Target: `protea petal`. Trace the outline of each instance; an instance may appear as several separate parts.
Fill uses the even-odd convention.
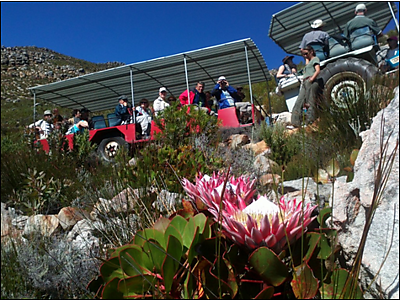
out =
[[[262,245],[261,244],[263,241],[263,237],[261,233],[257,228],[253,227],[251,231],[251,237],[254,242],[258,245]]]
[[[270,227],[270,223],[268,217],[269,216],[264,216],[264,217],[261,221],[261,234],[265,237],[269,236],[271,232]]]
[[[269,235],[265,240],[265,244],[266,242],[267,247],[272,248],[274,248],[275,244],[276,244],[277,240],[274,234]]]
[[[247,246],[251,249],[255,249],[259,247],[259,243],[258,245],[252,238],[247,235],[245,237],[245,242]]]

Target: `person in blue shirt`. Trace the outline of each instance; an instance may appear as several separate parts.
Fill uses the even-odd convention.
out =
[[[219,104],[219,109],[229,108],[230,107],[235,106],[235,103],[241,101],[240,95],[238,93],[236,89],[229,85],[229,83],[224,76],[220,76],[218,79],[217,83],[211,92],[212,95],[215,96]]]
[[[73,127],[70,127],[66,133],[67,134],[69,134],[82,133],[84,130],[89,128],[89,125],[87,121],[83,120],[80,121],[72,126]]]
[[[381,67],[382,71],[386,72],[389,71],[400,68],[399,67],[399,49],[398,40],[397,36],[392,36],[387,39],[387,40],[389,47],[386,54],[384,63]]]
[[[119,119],[116,125],[119,125],[123,123],[128,123],[129,119],[130,121],[131,116],[129,112],[129,107],[127,101],[128,100],[127,96],[123,95],[120,95],[118,99],[119,103],[116,107],[115,110],[115,114],[118,119]]]

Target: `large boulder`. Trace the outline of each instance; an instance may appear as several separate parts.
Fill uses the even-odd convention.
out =
[[[393,158],[392,151],[398,147],[399,131],[399,91],[396,87],[394,98],[387,107],[378,113],[374,118],[370,129],[361,133],[363,143],[354,166],[355,173],[353,181],[349,183],[339,182],[335,185],[334,196],[331,203],[333,207],[333,222],[340,229],[338,237],[345,257],[350,266],[353,262],[359,246],[369,212],[374,211],[373,219],[368,234],[363,254],[360,279],[366,298],[378,298],[399,299],[399,293],[399,162],[399,155],[398,150]],[[377,197],[377,207],[375,211],[372,205],[372,200]],[[380,167],[385,168],[378,173]],[[372,283],[371,287],[368,291],[367,288]],[[387,151],[382,150],[387,146]]]

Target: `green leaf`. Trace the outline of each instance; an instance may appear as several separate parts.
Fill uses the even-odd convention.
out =
[[[151,228],[147,228],[141,232],[137,232],[134,239],[134,243],[138,245],[142,246],[146,243],[145,242],[151,239],[155,240],[165,249],[166,242],[165,239],[164,233],[155,229]]]
[[[132,247],[132,244],[127,244],[125,245],[124,245],[120,247],[113,249],[113,251],[110,255],[110,258],[117,257],[119,256],[120,252],[124,250]]]
[[[119,278],[116,277],[114,278],[106,284],[103,290],[101,297],[103,299],[122,299],[123,295],[118,289]]]
[[[321,236],[319,233],[311,232],[313,233],[308,233],[305,235],[305,239],[307,248],[307,252],[305,254],[303,258],[303,261],[308,262],[310,259],[312,255],[320,240]]]
[[[288,276],[288,270],[286,266],[278,257],[274,252],[269,249],[265,247],[260,247],[253,252],[250,256],[249,261],[252,266],[257,273],[262,277],[265,282],[274,286],[279,286],[285,281]]]
[[[100,267],[100,273],[102,276],[105,282],[108,282],[110,279],[115,277],[122,278],[124,277],[124,274],[122,270],[120,264],[119,259],[120,258],[116,257],[108,260],[103,263]]]
[[[185,227],[183,233],[183,245],[188,249],[189,249],[195,236],[195,223],[193,218],[189,218],[188,222]]]
[[[95,298],[97,298],[100,296],[99,294],[103,288],[104,286],[104,281],[102,277],[103,276],[97,276],[97,277],[91,280],[87,286],[87,289],[92,292],[95,293]]]
[[[168,219],[164,217],[160,217],[153,226],[154,229],[159,231],[163,233],[165,233],[166,228],[167,228],[171,221]]]
[[[248,256],[247,254],[242,248],[235,244],[233,244],[227,251],[223,253],[223,257],[225,257],[228,259],[235,269],[237,273],[241,273],[244,269],[247,264]]]
[[[258,294],[253,298],[256,299],[271,299],[273,295],[274,291],[274,288],[271,286],[267,286]]]
[[[319,213],[317,219],[319,223],[321,228],[327,228],[326,221],[331,215],[332,211],[332,208],[330,207],[325,207],[327,208],[323,208]]]
[[[318,291],[318,280],[315,278],[313,273],[309,266],[305,262],[302,264],[294,268],[294,272],[292,282],[291,280],[291,285],[293,289],[293,293],[294,293],[297,299],[310,299],[314,297]]]
[[[196,226],[199,227],[199,233],[200,235],[203,234],[204,231],[206,226],[207,221],[207,217],[202,213],[201,213],[194,216],[194,221]]]
[[[180,241],[174,236],[170,235],[168,239],[167,248],[167,254],[162,265],[162,276],[164,280],[165,292],[168,293],[170,292],[174,279],[176,271],[178,270],[182,255],[183,247]]]
[[[142,257],[143,255],[142,249],[139,246],[135,245],[130,245],[131,247],[130,248],[126,248],[122,251],[120,252],[119,257],[121,267],[125,274],[129,275],[127,276],[132,276],[144,273],[148,273],[150,272],[144,265]]]
[[[181,216],[179,215],[177,215],[171,220],[170,225],[173,225],[181,234],[182,235],[187,224],[189,222]]]
[[[221,290],[222,294],[228,293],[229,298],[234,298],[238,290],[238,286],[236,280],[236,276],[231,265],[227,259],[222,259],[219,266],[216,259],[214,266],[211,266],[209,272],[213,276],[217,286],[220,279],[221,285]],[[207,289],[209,286],[209,281],[207,281]]]
[[[152,275],[146,275],[140,274],[138,275],[132,276],[125,279],[120,280],[119,284],[118,285],[118,290],[122,293],[124,297],[135,296],[142,296],[142,299],[146,293],[154,286],[155,281],[155,277]]]
[[[165,241],[167,244],[169,236],[171,235],[178,239],[182,245],[183,243],[183,239],[181,233],[183,231],[178,231],[178,229],[174,227],[171,223],[166,230],[165,233]]]
[[[196,246],[196,252],[202,256],[212,264],[216,257],[216,250],[215,252],[216,247],[216,243],[218,242],[216,237],[211,237],[213,238],[208,238],[203,241]],[[221,251],[223,252],[224,251],[223,247],[221,247]]]
[[[151,239],[145,243],[143,247],[145,253],[147,253],[150,260],[153,263],[156,270],[160,275],[161,273],[161,267],[165,257],[166,253],[165,251],[158,242],[152,239]]]
[[[317,256],[318,259],[326,259],[331,255],[332,251],[333,250],[328,241],[327,237],[323,234],[322,233],[319,243],[319,248],[320,248],[319,252]]]
[[[357,280],[351,277],[351,274],[347,270],[343,269],[339,269],[332,272],[331,279],[329,284],[324,283],[320,290],[322,295],[322,298],[327,299],[363,299],[363,294],[358,284]]]
[[[192,261],[196,254],[196,247],[199,241],[199,227],[196,227],[195,230],[194,236],[192,241],[189,247],[188,248],[188,255],[187,259],[189,264],[191,264]]]

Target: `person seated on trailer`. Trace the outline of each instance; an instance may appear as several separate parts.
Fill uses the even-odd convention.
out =
[[[240,86],[237,86],[235,87],[240,98],[242,101],[245,97],[245,94],[241,91],[243,91],[243,87],[239,85]]]
[[[213,96],[210,91],[206,91],[205,93],[206,97],[206,100],[208,107],[215,113],[213,114],[217,113],[218,109],[218,104],[214,97]]]
[[[94,129],[94,124],[90,117],[90,110],[86,108],[84,108],[80,110],[81,115],[80,118],[80,119],[86,121],[88,123],[88,127],[90,130]]]
[[[167,90],[165,87],[161,87],[159,90],[159,96],[155,101],[154,99],[153,105],[154,115],[157,116],[167,107],[171,105],[166,101]]]
[[[81,114],[79,109],[73,109],[71,118],[69,120],[68,118],[68,123],[69,127],[72,127],[73,125],[78,123],[81,119],[80,120]]]
[[[387,41],[389,45],[389,49],[387,50],[384,63],[381,66],[381,71],[386,72],[400,68],[399,67],[399,52],[398,37],[396,36],[392,36],[387,39]]]
[[[131,108],[127,101],[128,101],[128,99],[126,95],[122,95],[118,97],[118,102],[119,102],[115,109],[115,114],[118,119],[116,125],[127,124],[131,122],[131,118],[132,114],[130,113],[129,108]]]
[[[53,125],[56,125],[56,123],[62,123],[64,122],[64,118],[60,115],[58,108],[54,108],[53,111],[53,116],[52,121],[53,119]]]
[[[87,121],[83,120],[80,121],[69,128],[66,134],[70,134],[81,133],[86,129],[89,129],[89,123]]]
[[[350,40],[350,36],[355,30],[368,26],[372,32],[372,33],[378,37],[382,36],[382,31],[374,20],[371,19],[366,16],[367,10],[366,5],[364,4],[358,4],[355,9],[355,17],[349,21],[347,22],[343,35],[349,40]]]
[[[152,113],[149,107],[149,103],[147,99],[143,98],[140,102],[140,105],[136,107],[137,116],[136,119],[137,123],[141,125],[142,132],[141,133],[143,138],[147,139],[150,138],[151,123],[152,117]]]
[[[200,81],[198,81],[194,89],[189,91],[190,96],[188,99],[188,90],[183,91],[179,97],[181,105],[195,105],[205,112],[210,114],[210,110],[207,105],[206,96],[204,92],[204,88],[205,86],[204,82]]]
[[[286,78],[294,77],[297,72],[297,67],[295,63],[293,61],[294,56],[286,56],[282,59],[283,65],[280,66],[276,75],[276,77],[278,80],[279,83],[282,79],[288,79]]]
[[[231,107],[236,107],[237,111],[238,118],[241,123],[247,123],[248,119],[248,115],[251,114],[252,108],[251,103],[247,102],[241,102],[241,98],[236,89],[229,85],[229,83],[224,76],[220,76],[217,81],[217,83],[211,92],[212,95],[215,96],[219,104],[219,109],[223,109]]]
[[[39,139],[43,139],[47,138],[50,133],[54,130],[54,126],[52,120],[52,112],[49,110],[45,110],[43,115],[43,119],[37,121],[27,126],[27,128],[34,128],[39,135]]]
[[[302,51],[303,51],[307,45],[312,44],[316,44],[321,46],[323,50],[325,57],[329,57],[329,34],[321,29],[326,24],[320,19],[316,19],[311,25],[312,31],[307,33],[303,36],[302,40],[299,46],[301,52]],[[306,65],[308,63],[307,59],[306,61]]]

